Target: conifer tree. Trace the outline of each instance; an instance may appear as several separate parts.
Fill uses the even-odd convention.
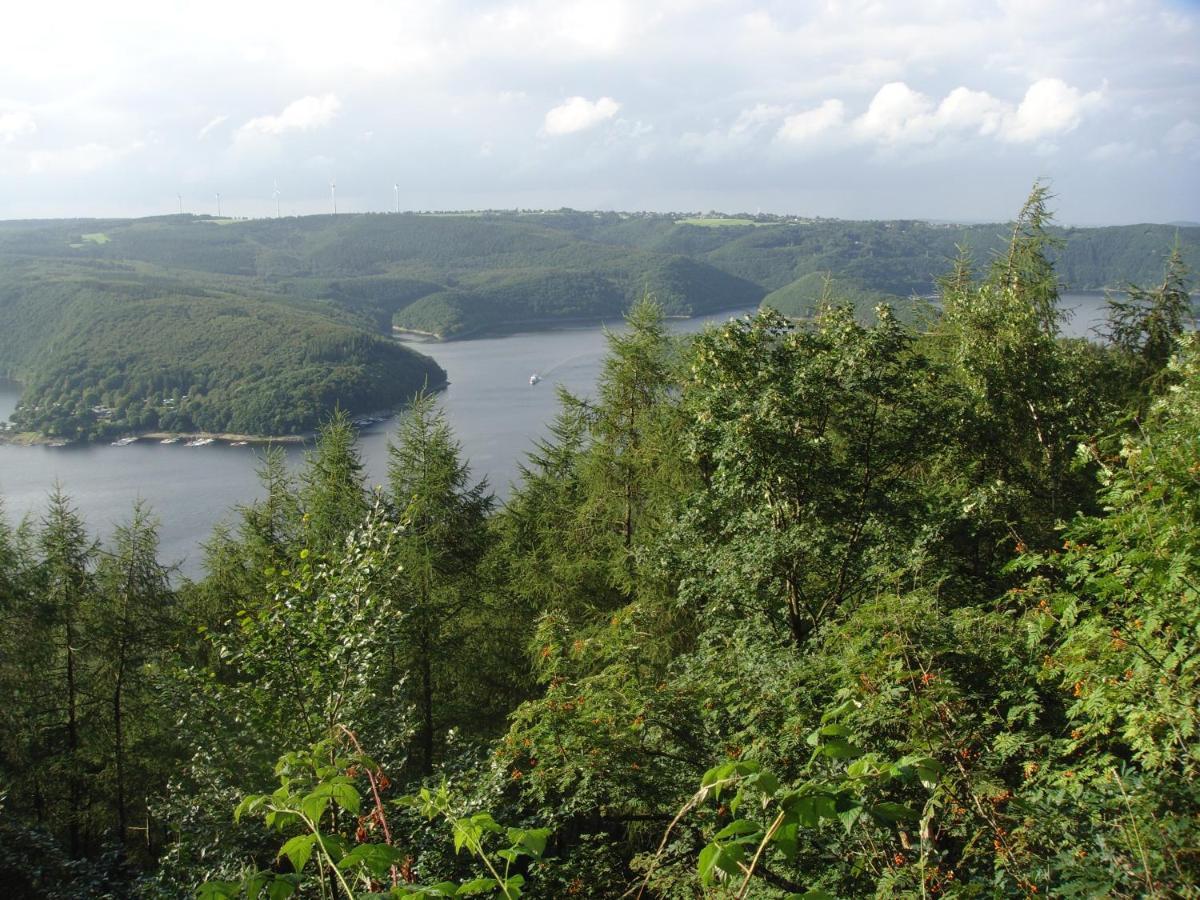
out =
[[[66,824],[68,849],[73,858],[85,851],[85,822],[84,743],[90,732],[90,712],[85,703],[91,639],[82,627],[94,598],[94,563],[97,550],[82,521],[60,486],[54,487],[38,539],[41,556],[38,589],[44,601],[48,672],[43,673],[38,686],[44,693],[43,716],[50,713],[41,724],[48,734],[62,735],[46,748],[46,762],[51,772],[46,793],[55,790],[55,783],[66,785],[65,805],[58,810],[58,820]]]
[[[1148,289],[1131,284],[1126,287],[1124,299],[1111,295],[1107,298],[1108,314],[1105,336],[1113,345],[1137,361],[1139,373],[1143,378],[1152,378],[1164,369],[1175,349],[1177,340],[1194,320],[1188,284],[1189,273],[1183,260],[1181,247],[1178,238],[1167,258],[1163,280],[1156,288]]]
[[[420,773],[427,775],[433,771],[439,734],[453,696],[452,683],[446,672],[470,613],[469,606],[479,595],[475,571],[487,547],[488,535],[485,521],[493,502],[485,481],[472,484],[468,465],[460,459],[460,447],[432,397],[418,396],[404,416],[396,443],[390,445],[389,482],[392,502],[403,530],[394,547],[395,560],[404,570],[402,582],[409,610],[403,622],[408,642],[408,659],[404,664],[417,680],[414,702],[418,712],[417,747]]]
[[[145,814],[149,783],[147,768],[166,768],[166,748],[161,740],[164,729],[148,670],[149,664],[174,644],[176,633],[168,570],[158,561],[157,522],[140,500],[134,507],[130,522],[115,529],[112,550],[101,557],[96,574],[96,598],[86,623],[95,658],[91,689],[94,699],[108,709],[105,725],[109,746],[98,749],[111,773],[113,818],[117,840],[126,845],[130,835],[130,818],[135,805]],[[140,750],[130,766],[130,748]]]
[[[315,449],[308,457],[300,481],[299,497],[303,511],[304,539],[311,552],[328,553],[338,548],[352,530],[361,524],[369,508],[364,487],[363,466],[356,445],[357,433],[346,412],[338,409],[319,430]]]

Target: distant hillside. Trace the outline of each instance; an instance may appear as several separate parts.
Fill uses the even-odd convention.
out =
[[[636,247],[656,252],[684,254],[702,260],[772,291],[813,272],[848,277],[866,288],[903,297],[932,293],[936,277],[947,271],[960,246],[968,247],[981,269],[1007,244],[1010,224],[938,225],[917,221],[794,220],[764,216],[756,227],[715,227],[682,223],[669,216],[624,216],[620,214],[563,213],[537,216],[538,223],[590,240]],[[1085,291],[1122,287],[1129,282],[1148,284],[1160,278],[1166,254],[1178,236],[1187,263],[1193,270],[1200,269],[1200,228],[1150,224],[1111,227],[1050,229],[1065,244],[1052,255],[1060,278],[1068,290]]]
[[[355,412],[398,406],[424,387],[442,385],[446,374],[429,358],[332,316],[272,298],[222,292],[140,272],[65,264],[49,271],[27,263],[8,269],[0,290],[0,355],[4,370],[24,383],[22,404],[12,418],[19,428],[78,440],[148,430],[231,432],[277,436],[311,430],[337,406]]]
[[[874,318],[874,310],[881,305],[887,305],[898,311],[903,318],[911,318],[915,313],[915,305],[912,297],[903,297],[872,290],[849,278],[836,278],[825,273],[809,273],[767,295],[762,302],[763,307],[770,307],[790,317],[797,318],[809,317],[825,302],[852,305],[859,320],[868,321]]]
[[[961,246],[969,247],[981,269],[1006,242],[1008,225],[938,225],[913,221],[867,222],[773,218],[561,212],[454,215],[377,214],[246,220],[172,215],[135,220],[65,220],[0,223],[0,373],[14,374],[28,386],[23,422],[33,427],[86,436],[152,422],[191,422],[195,427],[277,432],[307,429],[336,403],[356,409],[385,406],[442,375],[434,365],[387,341],[393,326],[451,338],[618,316],[639,296],[652,293],[670,315],[692,315],[767,303],[795,316],[810,311],[827,273],[840,294],[865,313],[880,301],[909,309],[914,295],[928,295]],[[1138,226],[1062,230],[1056,265],[1065,287],[1082,291],[1158,281],[1165,252],[1178,237],[1191,267],[1200,269],[1200,227]],[[162,398],[188,393],[188,412]],[[91,414],[93,406],[122,412]]]

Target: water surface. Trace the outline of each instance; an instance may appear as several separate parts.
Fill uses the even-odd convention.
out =
[[[143,498],[161,519],[161,559],[180,564],[180,572],[192,578],[202,573],[201,545],[218,521],[229,518],[232,509],[262,496],[256,473],[262,450],[218,444],[195,448],[142,441],[129,446],[0,446],[0,490],[10,522],[27,515],[40,517],[53,484],[60,483],[94,532],[106,540],[115,525],[127,520],[134,501]],[[557,411],[555,384],[585,396],[593,391],[606,347],[604,327],[596,326],[418,346],[446,369],[450,383],[439,398],[476,477],[486,477],[500,498],[507,496],[527,451]],[[387,446],[397,427],[396,418],[362,431],[360,448],[371,484],[382,484],[387,480]],[[1103,319],[1103,295],[1065,295],[1062,304],[1074,313],[1063,332],[1073,336],[1091,336],[1090,330]],[[10,414],[19,397],[19,386],[0,380],[0,421]],[[722,321],[735,313],[671,322],[674,331],[695,331],[712,321]],[[288,459],[297,467],[303,460],[304,447],[287,446]],[[544,380],[532,387],[528,379],[536,371]]]

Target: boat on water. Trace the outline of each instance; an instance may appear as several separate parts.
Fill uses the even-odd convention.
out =
[[[168,445],[174,444],[179,442],[180,438],[176,437],[169,437],[161,440],[159,444]]]
[[[234,441],[230,443],[230,447],[238,447],[247,446],[248,442],[244,440],[240,440],[238,441]]]
[[[127,446],[137,441],[138,438],[134,436],[126,436],[112,442],[111,446],[116,446],[120,447]]]
[[[535,385],[541,381],[541,377],[535,372],[530,376],[529,383],[531,386]]]
[[[185,446],[190,447],[197,447],[204,446],[214,443],[214,438],[196,438],[186,443]]]

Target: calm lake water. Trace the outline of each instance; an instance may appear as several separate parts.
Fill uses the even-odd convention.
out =
[[[39,517],[54,483],[61,484],[92,530],[104,540],[128,516],[134,501],[144,499],[161,519],[161,559],[178,564],[183,575],[194,578],[201,574],[201,545],[217,522],[229,518],[236,505],[249,503],[261,495],[256,473],[261,449],[215,444],[199,448],[143,442],[124,447],[100,445],[58,448],[0,445],[0,495],[10,522],[27,515]],[[450,384],[439,398],[476,477],[486,477],[500,498],[507,496],[526,452],[557,411],[555,384],[585,396],[593,391],[605,349],[603,326],[417,346],[447,370]],[[361,432],[360,448],[371,484],[385,484],[388,460],[387,447],[398,423],[393,418]],[[1065,295],[1062,304],[1074,313],[1065,333],[1084,337],[1103,317],[1103,295]],[[6,419],[18,401],[18,386],[0,379],[0,420]],[[674,331],[691,332],[737,313],[724,314],[671,323]],[[292,446],[286,451],[294,466],[303,462],[304,448]],[[544,380],[534,387],[528,384],[530,373],[539,372]]]

